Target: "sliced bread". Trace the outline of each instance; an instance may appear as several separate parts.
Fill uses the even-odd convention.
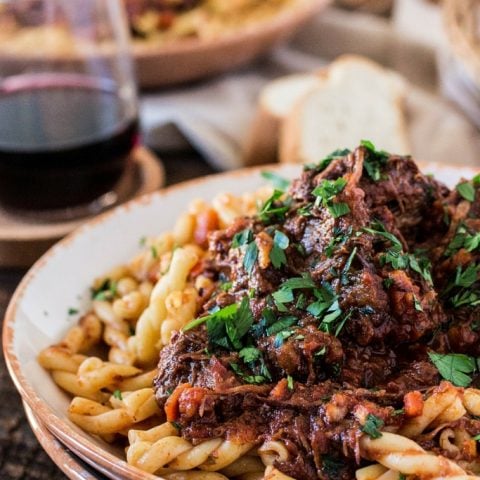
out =
[[[339,146],[353,148],[363,139],[371,140],[378,148],[402,154],[410,153],[405,114],[403,106],[405,95],[405,83],[400,76],[365,58],[351,55],[341,57],[330,65],[324,73],[324,79],[304,94],[283,121],[280,137],[279,155],[282,162],[299,163],[316,163]]]
[[[320,77],[312,72],[304,74],[295,74],[279,78],[267,84],[260,93],[257,110],[253,121],[251,125],[244,151],[244,165],[252,165],[277,162],[278,157],[278,149],[280,128],[283,121],[288,116],[299,99],[309,91],[318,86],[322,81]]]

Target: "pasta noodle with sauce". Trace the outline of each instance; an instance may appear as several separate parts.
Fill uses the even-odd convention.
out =
[[[270,173],[277,187],[235,197],[227,192],[208,202],[195,201],[170,232],[145,240],[137,257],[93,281],[91,308],[58,344],[45,348],[37,359],[60,387],[72,396],[67,417],[79,427],[105,441],[127,444],[126,457],[130,466],[173,480],[315,480],[465,480],[480,478],[480,374],[480,277],[480,178],[462,182],[452,191],[420,172],[411,159],[379,151],[368,141],[354,151],[336,151],[317,165],[307,166],[286,192],[286,181]]]

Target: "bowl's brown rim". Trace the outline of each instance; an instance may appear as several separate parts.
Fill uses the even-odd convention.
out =
[[[92,227],[103,223],[112,217],[120,214],[138,206],[150,204],[154,199],[161,198],[183,190],[190,190],[199,185],[213,180],[243,178],[258,174],[264,170],[284,170],[293,164],[269,164],[228,172],[209,175],[177,184],[132,200],[98,216],[84,224],[52,247],[34,264],[21,281],[11,298],[5,314],[2,335],[3,352],[8,371],[17,389],[24,400],[40,419],[57,438],[61,439],[63,443],[107,469],[130,480],[151,480],[160,478],[133,467],[118,457],[104,450],[99,453],[97,447],[86,438],[77,433],[72,427],[58,417],[49,405],[40,398],[26,380],[24,376],[18,359],[14,352],[13,346],[15,331],[14,326],[16,317],[17,307],[29,285],[42,268],[57,251],[66,247],[74,240]],[[473,167],[466,165],[434,164],[438,171],[444,168],[468,168],[474,172]],[[416,162],[422,171],[425,165],[432,166],[434,162]],[[297,165],[300,170],[302,165]]]
[[[51,459],[60,469],[66,476],[73,480],[97,480],[94,476],[84,469],[69,452],[65,446],[60,442],[36,416],[28,405],[24,400],[23,405],[28,423],[39,443]]]

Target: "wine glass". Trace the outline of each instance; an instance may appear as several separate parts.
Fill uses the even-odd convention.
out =
[[[25,210],[54,209],[89,204],[112,189],[124,173],[131,151],[138,139],[138,111],[136,87],[129,45],[129,33],[122,0],[0,0],[0,206]]]

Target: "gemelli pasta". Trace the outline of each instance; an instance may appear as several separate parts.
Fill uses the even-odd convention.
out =
[[[237,197],[225,192],[210,202],[196,201],[179,218],[171,232],[143,240],[137,256],[93,281],[91,307],[59,343],[43,350],[37,358],[59,387],[71,395],[68,419],[90,434],[125,447],[127,462],[132,466],[170,480],[270,479],[325,480],[463,480],[480,478],[480,389],[480,220],[480,178],[462,182],[452,191],[420,172],[411,159],[378,151],[369,141],[353,151],[336,151],[317,165],[306,166],[301,177],[290,183],[269,173],[275,185]]]

